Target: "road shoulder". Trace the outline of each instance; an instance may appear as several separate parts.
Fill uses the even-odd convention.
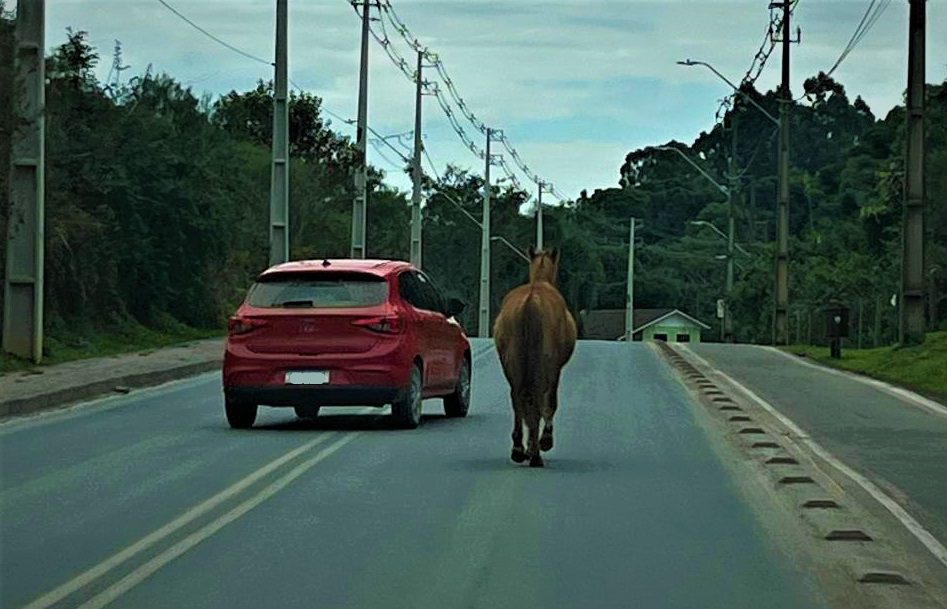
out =
[[[944,607],[939,599],[947,598],[947,578],[945,568],[892,514],[836,467],[836,461],[825,459],[826,451],[816,452],[810,438],[789,419],[761,406],[739,384],[686,349],[660,348],[693,397],[697,417],[751,505],[757,506],[757,515],[776,543],[796,561],[804,561],[829,595],[832,607]]]
[[[117,393],[122,394],[137,388],[148,387],[218,369],[221,365],[224,339],[208,339],[160,349],[111,357],[80,360],[41,368],[31,371],[6,373],[0,376],[0,420],[68,407],[78,402]]]

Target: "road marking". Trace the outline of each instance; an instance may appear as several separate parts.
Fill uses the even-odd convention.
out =
[[[185,512],[175,519],[57,588],[26,605],[23,609],[44,609],[52,606],[133,557],[151,547],[186,525],[244,490],[285,464],[329,439],[334,434],[320,436],[279,457],[212,497]]]
[[[223,527],[239,518],[284,488],[296,479],[358,436],[360,432],[350,432],[311,458],[300,464],[276,480],[261,491],[210,523],[186,537],[163,552],[140,566],[119,581],[81,605],[78,609],[99,609],[109,604],[166,565],[217,532]]]
[[[825,373],[851,379],[873,387],[912,405],[919,407],[937,415],[947,417],[947,407],[935,401],[903,388],[892,385],[883,381],[848,371],[839,370],[823,365],[813,363],[774,347],[766,346],[757,346],[764,349],[773,351],[799,364],[819,370]]]
[[[818,444],[796,424],[751,390],[711,364],[705,359],[686,346],[680,347],[742,392],[787,427],[807,447],[818,456],[855,482],[884,507],[940,561],[947,567],[947,548],[906,511],[903,507],[867,478],[845,464]]]

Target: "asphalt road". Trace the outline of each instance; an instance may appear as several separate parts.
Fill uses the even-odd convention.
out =
[[[869,477],[914,514],[923,525],[943,543],[947,543],[947,418],[934,414],[857,380],[805,365],[767,348],[748,345],[701,344],[691,347],[694,352],[756,393],[809,433],[816,441],[857,471]]]
[[[210,374],[164,388],[112,399],[94,407],[0,426],[0,607],[149,607],[464,608],[815,608],[824,606],[807,573],[771,543],[694,419],[692,403],[670,370],[646,344],[581,343],[564,379],[555,445],[544,470],[531,469],[509,462],[511,415],[508,394],[495,354],[487,350],[475,364],[473,406],[467,420],[443,419],[439,401],[426,402],[427,419],[418,431],[394,430],[383,416],[335,410],[310,423],[298,422],[289,410],[268,410],[253,431],[231,431],[223,419],[219,375]]]

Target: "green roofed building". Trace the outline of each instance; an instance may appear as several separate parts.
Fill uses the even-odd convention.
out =
[[[663,308],[659,309],[635,309],[634,314],[634,328],[633,339],[637,341],[646,340],[661,340],[667,342],[686,342],[697,343],[701,342],[702,331],[712,329],[708,325],[675,308]],[[581,338],[592,340],[622,340],[624,335],[625,309],[613,309],[611,310],[580,311]]]

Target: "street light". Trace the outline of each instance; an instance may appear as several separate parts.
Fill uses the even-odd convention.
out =
[[[780,124],[779,119],[773,116],[742,90],[707,62],[685,59],[687,60],[675,62],[679,65],[688,66],[694,66],[698,65],[706,67],[726,83],[737,93],[741,95],[750,103],[765,115],[769,120],[778,125]]]
[[[654,149],[664,151],[671,151],[675,152],[683,158],[687,162],[696,169],[722,193],[729,196],[728,188],[720,184],[697,164],[693,161],[682,151],[676,147],[668,146],[656,146]]]
[[[789,294],[789,219],[789,125],[788,114],[791,101],[789,97],[788,28],[788,0],[786,1],[787,12],[785,18],[783,72],[783,89],[780,95],[780,119],[775,118],[748,95],[707,62],[688,60],[676,62],[685,66],[702,65],[710,70],[779,127],[780,135],[778,154],[779,192],[777,199],[777,246],[775,276],[774,344],[788,344],[789,338],[788,322]]]
[[[695,220],[690,222],[690,224],[696,226],[704,226],[708,227],[724,239],[729,239],[727,235],[710,222],[702,220]],[[746,256],[751,257],[751,256],[743,247],[738,244],[734,243],[734,247]]]
[[[497,241],[502,243],[523,259],[528,263],[531,262],[530,258],[514,245],[505,238],[500,236],[493,236],[490,241]]]

